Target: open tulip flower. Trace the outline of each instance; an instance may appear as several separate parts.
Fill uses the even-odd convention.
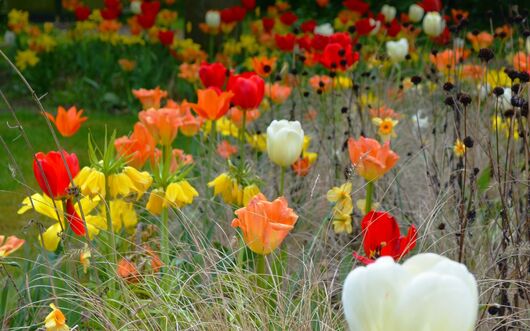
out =
[[[16,251],[25,244],[25,240],[18,238],[15,236],[9,236],[6,241],[4,235],[0,235],[0,259],[8,256]]]
[[[270,203],[264,195],[260,193],[250,200],[247,206],[234,211],[237,217],[232,222],[232,227],[237,228],[241,228],[244,241],[251,250],[257,254],[264,255],[268,255],[278,247],[293,228],[297,221],[298,217],[290,207],[289,209],[285,197],[280,197]]]
[[[265,83],[263,79],[254,72],[248,72],[237,75],[230,76],[228,83],[228,90],[233,92],[234,95],[232,101],[233,104],[242,108],[243,109],[252,109],[256,108],[260,105],[265,93]]]
[[[399,156],[390,149],[390,142],[387,142],[382,145],[377,141],[370,138],[360,137],[359,141],[352,138],[348,139],[348,148],[351,161],[357,173],[367,181],[375,181],[392,169],[399,159]]]
[[[85,117],[82,117],[83,112],[82,108],[79,112],[75,106],[71,107],[66,111],[62,106],[59,106],[56,117],[51,114],[46,112],[46,115],[55,125],[60,134],[65,137],[70,137],[74,135],[79,129],[84,122],[89,118]]]
[[[209,120],[216,120],[225,115],[228,110],[230,105],[230,101],[234,95],[232,92],[220,92],[212,87],[207,89],[197,91],[198,99],[198,104],[193,104],[195,103],[190,104],[191,108],[200,116],[204,119]]]
[[[70,185],[70,181],[76,176],[79,171],[79,163],[76,154],[73,153],[69,154],[63,151],[62,153],[56,151],[52,151],[47,154],[40,152],[36,153],[33,165],[33,171],[36,179],[40,187],[45,194],[55,199],[65,198],[68,194],[68,189]]]
[[[345,316],[349,326],[350,331],[409,331],[413,330],[432,331],[473,331],[478,313],[478,294],[477,283],[474,277],[465,266],[442,256],[430,253],[423,253],[410,258],[401,265],[393,261],[392,257],[382,257],[366,267],[359,267],[350,272],[345,281],[342,294],[342,299]]]
[[[363,245],[366,257],[361,256],[356,253],[353,254],[357,259],[366,264],[370,264],[377,258],[381,256],[391,256],[397,261],[409,252],[415,247],[417,238],[417,232],[415,226],[411,225],[406,236],[401,236],[398,224],[392,215],[386,212],[372,211],[365,215],[361,222],[361,226],[363,233]]]
[[[205,88],[215,87],[221,90],[224,88],[225,82],[227,78],[227,68],[221,63],[217,62],[212,64],[204,63],[200,65],[199,72],[199,76],[202,83]]]
[[[134,90],[133,91],[134,96],[140,101],[142,105],[144,110],[152,108],[159,109],[163,98],[167,97],[167,91],[161,90],[158,86],[154,89],[149,90],[141,88],[142,89]]]
[[[173,108],[163,108],[159,109],[151,108],[150,109],[142,111],[138,115],[141,123],[143,123],[149,131],[157,143],[164,146],[169,146],[177,136],[178,130],[182,124],[182,120],[178,110]]]

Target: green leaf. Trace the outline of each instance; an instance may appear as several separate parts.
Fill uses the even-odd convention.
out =
[[[483,192],[485,191],[489,188],[490,184],[491,176],[491,170],[488,166],[482,170],[482,171],[480,175],[477,180],[477,184],[479,192]]]

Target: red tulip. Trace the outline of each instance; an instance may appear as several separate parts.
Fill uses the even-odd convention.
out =
[[[365,215],[361,223],[361,227],[363,232],[363,246],[366,256],[361,256],[356,253],[354,255],[361,263],[369,264],[375,261],[378,257],[385,256],[391,256],[394,260],[398,260],[411,251],[415,247],[417,238],[417,231],[415,226],[411,225],[406,236],[401,236],[398,224],[392,215],[386,212],[372,211]]]
[[[306,21],[301,24],[300,27],[301,31],[307,33],[313,33],[316,26],[317,26],[317,22],[315,20],[311,19],[311,20]]]
[[[143,28],[147,30],[154,26],[156,19],[158,13],[160,9],[160,2],[156,1],[151,2],[143,2],[141,5],[141,9],[142,13],[137,16],[137,20],[140,25]]]
[[[377,28],[377,21],[372,18],[364,18],[359,20],[355,23],[355,25],[356,31],[358,35],[362,36],[370,34],[373,30]]]
[[[228,85],[228,90],[233,92],[235,96],[231,99],[233,104],[242,108],[243,109],[253,109],[259,106],[263,98],[265,90],[265,82],[260,76],[253,72],[248,72],[238,75],[234,75],[229,78]]]
[[[280,16],[280,21],[285,25],[290,26],[295,23],[298,19],[298,17],[292,12],[286,12]]]
[[[74,207],[74,205],[71,199],[68,199],[66,203],[66,218],[70,226],[70,227],[76,235],[83,235],[87,232],[86,231],[83,220],[80,217],[77,213]]]
[[[174,32],[170,30],[166,30],[168,31],[159,31],[158,33],[158,37],[162,45],[166,46],[170,46],[173,42],[174,36]]]
[[[397,20],[398,19],[393,19],[392,21],[385,26],[387,31],[387,35],[390,37],[396,37],[400,31],[401,30],[401,26]]]
[[[424,0],[420,3],[417,4],[425,10],[425,12],[429,12],[433,11],[437,12],[441,11],[442,7],[442,3],[441,0]]]
[[[102,18],[106,20],[112,20],[117,19],[121,12],[121,4],[119,0],[105,0],[105,7],[100,11],[101,13]]]
[[[265,32],[270,33],[274,27],[275,21],[273,18],[262,18],[262,24],[265,31]]]
[[[330,42],[331,38],[329,36],[319,35],[321,34],[317,34],[315,35],[314,35],[311,41],[311,45],[313,49],[320,51],[324,50],[324,49]]]
[[[232,7],[221,10],[221,20],[222,22],[227,24],[235,22],[239,22],[243,20],[246,14],[246,9],[240,6],[236,6]]]
[[[337,43],[331,43],[326,46],[322,55],[321,54],[320,62],[327,68],[331,70],[341,70],[343,71],[347,69],[352,65],[359,60],[359,54],[352,51],[351,47],[344,47]]]
[[[82,5],[79,6],[75,8],[75,12],[76,20],[79,21],[84,21],[88,19],[91,13],[91,11],[90,7]]]
[[[360,0],[345,0],[344,2],[343,0],[343,5],[352,11],[354,11],[360,13],[361,15],[365,13],[369,10],[369,4],[364,2]]]
[[[35,177],[40,187],[45,194],[52,198],[56,199],[65,198],[68,194],[68,188],[70,184],[70,178],[74,178],[79,171],[79,163],[76,154],[69,154],[63,151],[63,157],[58,151],[52,151],[46,154],[39,152],[35,155],[35,159],[33,165],[33,169]],[[68,166],[70,177],[65,166],[65,160]]]
[[[293,50],[296,41],[296,37],[293,33],[289,33],[284,35],[280,35],[276,34],[275,37],[276,44],[279,49],[283,51],[287,51],[289,52]]]
[[[214,87],[219,88],[221,91],[224,87],[227,76],[227,70],[222,63],[217,62],[210,64],[205,62],[200,65],[199,71],[199,76],[205,88]]]
[[[241,0],[241,3],[243,7],[247,10],[253,10],[256,6],[256,0]]]

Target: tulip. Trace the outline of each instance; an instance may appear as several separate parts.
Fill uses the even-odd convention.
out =
[[[409,47],[408,42],[406,38],[402,38],[398,41],[387,41],[386,44],[387,55],[388,55],[390,59],[394,62],[398,62],[403,61],[408,53],[409,49]]]
[[[252,66],[255,72],[260,76],[264,78],[268,77],[273,71],[276,65],[276,57],[269,58],[265,57],[254,57],[250,60],[252,61]]]
[[[320,63],[328,69],[333,70],[339,70],[343,71],[347,69],[359,60],[359,52],[352,52],[351,46],[344,47],[339,43],[331,43],[326,45],[320,59]]]
[[[446,24],[444,20],[438,12],[428,12],[423,19],[423,29],[426,35],[433,37],[437,37],[442,34],[445,28]]]
[[[292,88],[288,86],[281,85],[280,83],[275,83],[271,85],[267,83],[265,91],[266,92],[266,96],[270,98],[274,104],[283,104],[289,97],[292,91]]]
[[[58,199],[65,198],[68,194],[68,189],[70,184],[70,180],[78,174],[79,170],[79,163],[76,154],[69,154],[63,151],[62,153],[54,151],[52,151],[47,154],[39,152],[35,155],[35,159],[33,165],[33,169],[35,177],[40,187],[45,194],[54,199]]]
[[[409,8],[408,14],[409,18],[412,22],[418,22],[422,19],[425,12],[425,10],[420,6],[416,4],[412,4]]]
[[[363,247],[367,257],[360,256],[356,253],[353,254],[358,260],[366,264],[370,264],[377,258],[381,256],[390,256],[398,260],[411,251],[415,247],[417,238],[417,232],[414,224],[410,227],[406,236],[401,236],[397,221],[388,212],[370,211],[363,218],[361,222],[361,226],[363,233]]]
[[[230,101],[234,95],[232,92],[219,92],[212,88],[201,90],[197,90],[198,100],[198,104],[190,104],[191,108],[200,116],[204,119],[209,120],[216,120],[220,118],[226,114],[228,110],[230,105]]]
[[[385,5],[382,6],[381,13],[384,17],[385,18],[385,22],[391,22],[395,18],[397,11],[395,7],[391,6],[385,4]]]
[[[138,90],[133,90],[133,95],[140,101],[142,105],[144,110],[151,108],[155,108],[156,109],[160,108],[161,99],[167,97],[167,91],[161,90],[158,86],[154,89],[148,90],[142,88]]]
[[[210,64],[206,63],[202,63],[199,69],[199,76],[204,87],[207,88],[212,87],[216,87],[223,91],[227,75],[227,70],[223,64],[218,62]]]
[[[314,34],[316,35],[329,36],[333,35],[334,31],[334,30],[331,24],[329,23],[324,23],[324,24],[316,26],[314,29]]]
[[[175,138],[182,123],[180,116],[177,109],[169,108],[162,108],[157,110],[152,108],[150,109],[141,111],[138,115],[140,121],[149,131],[155,141],[164,146],[169,146]]]
[[[398,155],[390,149],[390,143],[387,142],[382,145],[376,140],[368,138],[360,137],[361,138],[357,141],[352,138],[348,139],[348,148],[351,161],[355,168],[356,172],[368,182],[377,180],[393,168],[399,159]]]
[[[257,108],[261,103],[264,96],[265,88],[265,83],[263,79],[253,72],[249,72],[238,75],[232,75],[229,79],[227,89],[234,94],[232,101],[233,104],[240,107],[245,110]]]
[[[82,123],[83,123],[89,118],[85,117],[82,117],[83,111],[82,109],[78,111],[75,106],[71,107],[67,111],[61,106],[59,106],[56,117],[51,114],[47,112],[45,113],[49,120],[54,123],[57,129],[62,136],[67,137],[73,136],[79,129]]]
[[[174,36],[174,32],[170,30],[160,30],[158,33],[158,38],[161,44],[165,46],[171,46],[173,42]]]
[[[46,317],[44,323],[44,327],[46,331],[66,331],[70,330],[69,326],[66,323],[66,319],[62,311],[58,308],[52,303],[49,307],[53,310]]]
[[[21,247],[25,242],[25,240],[18,238],[15,236],[9,236],[6,241],[4,235],[0,235],[0,259],[8,256],[13,253]]]
[[[342,295],[342,299],[345,316],[351,331],[381,331],[385,330],[402,331],[418,330],[427,331],[473,331],[477,317],[478,305],[478,292],[476,280],[463,264],[458,263],[439,255],[431,253],[422,253],[409,259],[401,265],[394,262],[391,257],[381,257],[376,262],[365,267],[359,267],[350,272],[345,281]]]
[[[116,139],[114,143],[116,149],[119,155],[125,159],[128,163],[128,165],[132,166],[140,170],[149,158],[153,157],[156,143],[146,127],[141,123],[135,123],[133,132],[130,137],[124,136]]]
[[[268,155],[271,161],[283,168],[288,167],[298,159],[301,153],[304,140],[304,132],[299,122],[297,121],[278,120],[273,120],[267,129],[267,149]]]
[[[298,217],[291,208],[288,208],[288,204],[285,198],[280,197],[270,203],[263,194],[259,193],[251,199],[247,206],[234,211],[237,217],[233,220],[231,225],[235,228],[239,227],[242,231],[243,238],[247,246],[254,252],[261,255],[268,255],[279,246],[291,230],[293,229]]]
[[[215,29],[219,28],[221,21],[221,16],[219,11],[215,10],[208,10],[206,13],[205,17],[205,21],[209,28]]]

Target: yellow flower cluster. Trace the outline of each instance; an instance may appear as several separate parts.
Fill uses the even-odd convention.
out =
[[[347,182],[339,187],[335,187],[331,189],[327,192],[327,200],[335,204],[332,211],[332,220],[334,228],[335,233],[340,233],[344,232],[349,234],[353,232],[352,224],[352,220],[353,204],[351,196],[352,186],[352,182]]]
[[[126,165],[121,172],[114,174],[108,175],[108,187],[111,198],[125,197],[136,194],[137,199],[140,199],[152,183],[152,177],[147,171],[141,172],[134,168]],[[79,187],[81,193],[86,196],[92,197],[99,196],[103,199],[106,195],[106,179],[104,174],[99,170],[89,167],[84,167],[77,175],[74,179],[74,183]]]
[[[253,184],[245,186],[240,185],[237,180],[233,178],[227,173],[223,173],[207,184],[208,186],[214,188],[214,195],[220,195],[226,203],[235,205],[240,206],[246,206],[251,199],[256,195],[260,193],[260,191],[257,185]]]
[[[28,49],[26,50],[17,52],[15,60],[16,66],[21,70],[25,70],[26,68],[35,66],[39,61],[39,59],[34,51]]]
[[[503,133],[506,138],[510,136],[510,131],[514,132],[513,133],[513,139],[517,141],[519,138],[519,126],[517,121],[513,121],[513,125],[512,126],[512,121],[510,118],[504,119],[499,115],[495,116],[492,116],[491,121],[492,128],[493,132],[497,131]]]
[[[186,205],[191,204],[198,193],[194,187],[185,180],[181,180],[181,181],[170,183],[165,190],[159,188],[152,190],[146,207],[153,215],[160,215],[163,209],[163,208],[172,207],[182,208]]]

